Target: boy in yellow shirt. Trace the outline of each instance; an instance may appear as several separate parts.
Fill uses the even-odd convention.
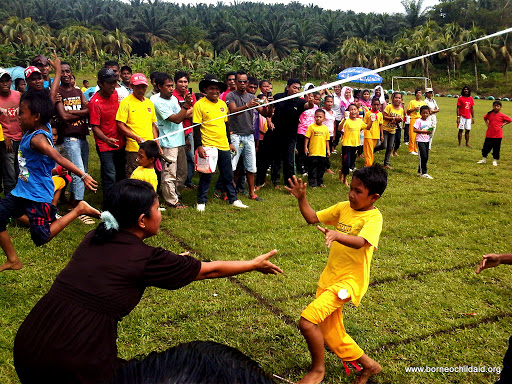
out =
[[[315,123],[308,126],[305,136],[304,148],[304,152],[308,157],[308,182],[310,186],[314,188],[318,186],[325,187],[323,183],[323,178],[326,168],[327,159],[330,155],[330,137],[328,127],[323,124],[325,117],[325,112],[321,109],[317,109],[314,116],[315,120]]]
[[[374,97],[371,103],[371,110],[366,113],[363,120],[365,124],[371,123],[371,129],[364,129],[364,142],[363,147],[365,162],[365,166],[372,166],[374,159],[374,149],[379,139],[383,142],[383,115],[379,110],[380,106],[380,102],[379,98]]]
[[[356,307],[368,288],[370,265],[373,252],[377,247],[382,227],[382,215],[374,205],[375,201],[379,199],[387,186],[387,173],[381,165],[375,164],[370,167],[364,167],[354,172],[348,196],[349,202],[342,202],[316,213],[306,200],[306,185],[294,176],[290,181],[291,188],[285,188],[298,199],[299,209],[308,224],[322,223],[335,226],[334,230],[319,226],[316,227],[325,235],[325,242],[330,251],[327,264],[320,277],[315,300],[302,312],[299,327],[307,342],[312,358],[312,365],[309,371],[298,383],[304,384],[321,382],[325,376],[324,343],[341,359],[348,373],[346,362],[350,362],[356,369],[361,370],[356,362],[362,365],[361,376],[355,381],[359,384],[365,384],[369,377],[380,372],[382,366],[366,355],[344,329],[342,311],[344,304],[351,300]]]
[[[156,193],[158,184],[158,180],[154,166],[155,162],[159,156],[159,147],[156,141],[146,141],[139,144],[139,149],[137,153],[137,160],[138,166],[132,173],[130,178],[145,181],[152,185]]]

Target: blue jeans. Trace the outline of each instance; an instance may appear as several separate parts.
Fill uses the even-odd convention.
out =
[[[83,172],[87,172],[88,166],[89,146],[87,140],[85,139],[73,137],[64,137],[64,141],[63,144],[69,157],[71,162]],[[70,189],[76,201],[80,201],[84,199],[84,195],[85,187],[83,182],[78,175],[72,174],[72,181]]]
[[[188,186],[192,184],[192,180],[194,173],[195,168],[194,159],[194,144],[193,131],[190,132],[190,133],[186,135],[186,140],[187,138],[190,144],[190,151],[186,152],[187,162],[187,177],[185,182],[185,186]]]
[[[256,162],[256,152],[254,138],[254,134],[246,135],[231,134],[231,144],[236,148],[236,153],[232,160],[232,167],[234,172],[237,168],[237,166],[240,158],[242,158],[245,170],[251,173],[257,173]]]
[[[229,150],[226,151],[218,150],[218,159],[217,166],[219,170],[219,180],[222,184],[223,188],[227,193],[229,203],[232,203],[237,200],[237,197],[233,183],[233,174],[231,160],[231,154]],[[207,202],[207,195],[213,175],[213,173],[200,173],[200,177],[197,196],[197,204],[203,204]]]
[[[20,141],[11,140],[13,149],[12,152],[7,152],[7,150],[2,151],[0,160],[2,164],[3,183],[5,195],[11,192],[17,184],[19,172],[18,153]]]
[[[125,165],[126,167],[125,149],[123,148],[117,150],[100,152],[97,146],[96,149],[100,159],[101,181],[103,193],[103,202],[107,198],[108,192],[114,183],[124,179],[126,175]]]

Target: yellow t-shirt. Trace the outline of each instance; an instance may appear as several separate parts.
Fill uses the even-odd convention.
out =
[[[389,104],[385,107],[384,112],[389,116],[401,117],[403,121],[405,119],[405,115],[404,111],[402,107],[398,107],[396,110],[392,104]],[[391,121],[385,120],[384,119],[383,129],[391,133],[396,133],[397,124]]]
[[[414,99],[410,101],[407,107],[407,110],[409,110],[417,108],[427,104],[422,100],[418,101]],[[410,114],[411,119],[416,119],[420,117],[420,115],[419,111],[415,111],[411,113]]]
[[[376,119],[372,124],[371,128],[369,130],[367,129],[364,130],[364,138],[367,139],[380,139],[380,125],[383,124],[383,116],[381,112],[377,112],[376,115]],[[365,115],[363,120],[365,124],[368,124],[371,120],[371,114],[374,112],[368,111]]]
[[[121,101],[116,116],[116,120],[125,123],[132,132],[136,135],[142,137],[145,141],[154,139],[152,123],[157,121],[154,105],[150,100],[146,98],[142,101],[141,101],[131,94]],[[138,142],[128,137],[126,139],[126,152],[137,152],[139,148]]]
[[[343,126],[344,132],[342,142],[342,146],[351,146],[353,147],[361,145],[360,142],[360,131],[366,128],[366,124],[364,123],[362,119],[357,118],[354,120],[346,119]]]
[[[148,182],[149,183],[153,186],[153,187],[156,192],[158,183],[156,172],[153,168],[145,168],[141,166],[138,166],[132,173],[130,178]]]
[[[203,146],[208,147],[214,147],[220,150],[229,150],[229,145],[227,137],[226,128],[225,124],[228,120],[227,116],[228,110],[226,103],[220,99],[215,103],[212,102],[205,97],[194,103],[193,112],[193,124],[201,124],[201,133]]]
[[[327,149],[326,142],[330,139],[328,127],[322,124],[320,126],[315,123],[308,126],[305,136],[309,138],[309,142],[308,146],[309,152],[309,156],[317,156],[326,157],[326,153]]]
[[[1,123],[0,126],[0,141],[4,141],[3,129]]]
[[[346,200],[317,213],[318,220],[327,225],[333,225],[338,232],[349,235],[362,237],[369,243],[359,249],[354,249],[336,242],[332,243],[326,267],[322,273],[318,283],[319,287],[326,289],[333,284],[342,283],[343,287],[349,291],[352,302],[357,306],[368,288],[370,267],[373,252],[377,247],[382,227],[382,215],[377,208],[366,211],[356,211],[350,207],[350,203]]]

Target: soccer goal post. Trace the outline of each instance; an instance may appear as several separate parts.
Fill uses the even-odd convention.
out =
[[[392,89],[395,91],[400,91],[400,87],[399,82],[400,79],[418,79],[423,80],[424,84],[424,89],[428,87],[432,89],[432,83],[430,79],[431,78],[423,77],[407,77],[393,76],[392,79]],[[395,82],[397,87],[396,89],[395,87]]]

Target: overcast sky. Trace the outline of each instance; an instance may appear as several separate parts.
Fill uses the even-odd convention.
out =
[[[401,4],[401,0],[305,0],[307,1],[299,1],[304,4],[314,4],[325,9],[338,10],[351,10],[358,13],[361,12],[368,13],[372,12],[377,13],[403,13],[404,9]],[[194,5],[199,3],[212,4],[217,4],[219,0],[176,0],[175,3],[193,4]],[[432,6],[438,4],[440,0],[423,0],[423,7]],[[259,0],[259,2],[268,3],[289,3],[289,0],[283,0],[279,1],[271,0]],[[231,1],[222,1],[226,4],[231,4]]]

